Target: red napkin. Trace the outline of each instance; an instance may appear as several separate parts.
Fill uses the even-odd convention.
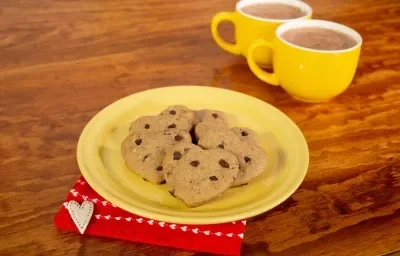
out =
[[[94,212],[87,228],[84,234],[113,238],[157,245],[166,246],[195,251],[207,252],[226,255],[239,255],[246,224],[246,220],[220,224],[204,225],[186,225],[162,222],[138,216],[125,211],[117,207],[105,200],[90,187],[83,177],[80,177],[69,193],[65,202],[55,217],[55,226],[60,229],[76,232],[79,232],[68,212],[66,208],[68,202],[72,200],[76,201],[80,204],[86,200],[94,202]]]

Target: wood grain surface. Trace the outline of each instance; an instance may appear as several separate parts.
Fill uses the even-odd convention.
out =
[[[251,73],[244,59],[224,52],[213,42],[209,27],[212,16],[219,11],[233,11],[235,2],[231,0],[200,1],[154,0],[141,1],[127,0],[1,0],[0,5],[0,214],[0,255],[153,255],[204,256],[208,254],[190,252],[156,246],[83,236],[60,231],[53,226],[53,218],[79,174],[75,152],[80,132],[93,115],[107,105],[122,97],[145,89],[180,84],[207,85],[232,89],[257,97],[279,108],[295,121],[304,133],[310,147],[310,166],[305,181],[294,195],[273,210],[249,220],[241,255],[257,256],[274,255],[379,255],[400,250],[400,2],[396,0],[306,0],[314,9],[314,17],[343,23],[359,31],[364,40],[359,67],[352,85],[346,92],[329,102],[318,104],[308,104],[296,101],[280,88],[264,84]],[[232,26],[224,25],[221,29],[226,38],[232,38]]]

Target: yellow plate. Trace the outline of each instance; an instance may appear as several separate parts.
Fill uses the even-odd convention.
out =
[[[244,219],[260,214],[278,205],[294,193],[304,178],[308,168],[309,156],[307,144],[303,135],[296,125],[284,114],[272,106],[260,100],[244,94],[228,90],[201,86],[176,86],[149,90],[134,94],[124,98],[110,105],[97,114],[87,125],[80,136],[77,152],[78,163],[82,174],[95,191],[107,200],[127,211],[145,217],[161,221],[186,224],[209,224],[226,222]],[[222,197],[196,208],[188,208],[180,201],[169,194],[166,185],[155,185],[145,181],[126,167],[120,152],[120,146],[124,138],[128,133],[128,128],[131,121],[141,116],[157,114],[167,106],[181,104],[193,109],[209,108],[223,111],[229,114],[230,126],[243,126],[251,128],[261,136],[261,145],[267,153],[268,165],[263,174],[245,186],[230,189],[225,192]]]

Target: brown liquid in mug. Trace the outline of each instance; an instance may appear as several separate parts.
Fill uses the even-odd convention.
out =
[[[302,17],[306,15],[304,11],[297,7],[289,5],[278,3],[258,3],[243,7],[242,10],[245,13],[249,15],[267,19],[293,19]]]
[[[346,34],[339,32],[335,30],[317,27],[308,27],[306,28],[295,28],[285,31],[281,36],[283,39],[295,45],[307,48],[318,50],[342,50],[351,48],[357,45],[357,41],[352,37]]]

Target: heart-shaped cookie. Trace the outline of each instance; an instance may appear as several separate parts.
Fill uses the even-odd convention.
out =
[[[218,149],[213,149],[209,150],[189,150],[186,154],[181,156],[181,158],[176,160],[176,163],[171,174],[171,178],[168,183],[169,188],[172,195],[182,200],[187,205],[190,207],[195,207],[207,202],[221,195],[227,189],[231,186],[238,174],[239,168],[239,162],[235,155],[227,151]]]
[[[257,144],[246,141],[236,135],[235,132],[227,128],[228,129],[213,130],[215,131],[207,133],[199,139],[198,145],[205,149],[213,149],[218,148],[226,150],[233,153],[238,159],[240,164],[240,170],[237,179],[234,181],[233,186],[243,185],[247,183],[262,173],[265,169],[267,165],[267,160],[265,151],[259,146]]]

